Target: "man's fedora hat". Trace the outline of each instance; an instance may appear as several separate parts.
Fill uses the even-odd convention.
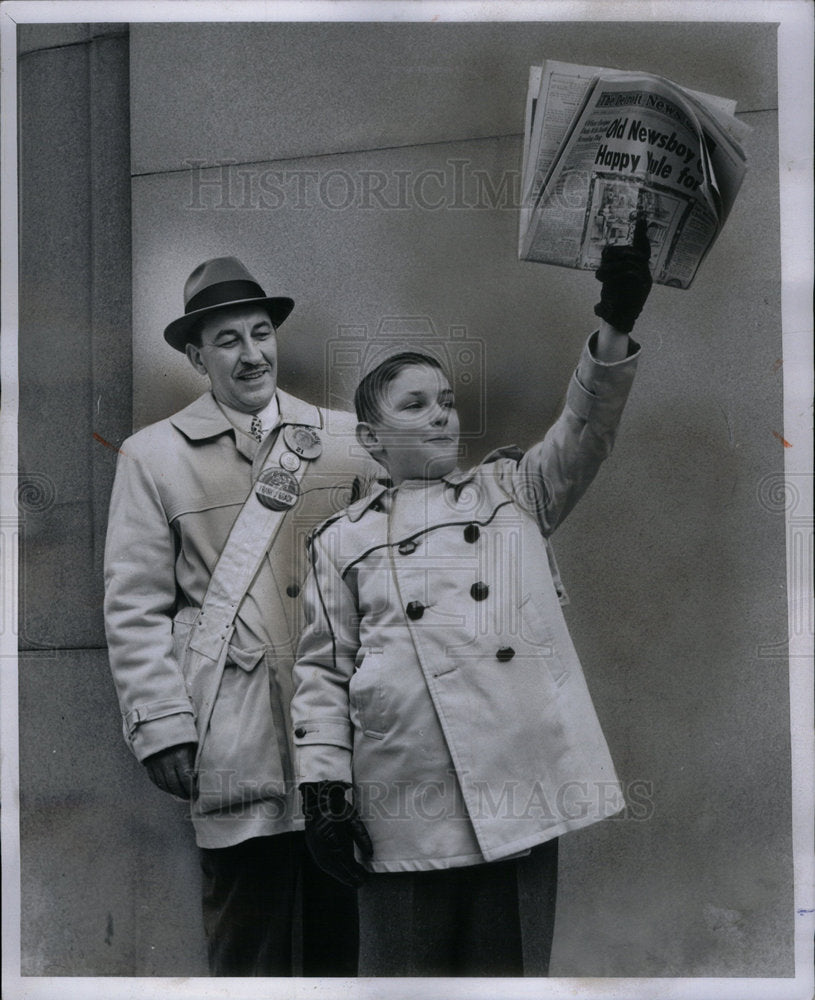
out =
[[[261,305],[267,308],[273,325],[276,329],[286,318],[294,307],[294,301],[288,297],[271,297],[266,295],[262,288],[239,260],[235,257],[228,256],[211,259],[202,263],[192,271],[184,286],[185,314],[168,325],[164,332],[164,338],[174,349],[184,352],[191,330],[199,320],[214,310],[227,306],[244,305]]]

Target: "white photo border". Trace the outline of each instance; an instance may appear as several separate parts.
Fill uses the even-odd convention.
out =
[[[0,6],[2,78],[2,335],[0,345],[2,377],[0,521],[7,553],[16,548],[17,390],[17,58],[16,27],[24,23],[224,21],[530,21],[723,21],[778,23],[778,53],[780,202],[782,254],[782,336],[784,363],[784,438],[796,445],[785,449],[785,474],[808,492],[800,501],[812,510],[812,387],[813,187],[812,180],[813,6],[809,0],[668,0],[600,2],[551,0],[515,0],[494,4],[439,0],[300,2],[96,2],[9,0]],[[33,977],[20,975],[20,913],[17,641],[15,567],[7,557],[2,560],[2,613],[0,643],[0,704],[3,877],[3,994],[9,1000],[64,997],[106,1000],[121,998],[290,998],[294,996],[374,998],[438,996],[441,983],[445,998],[558,997],[736,1000],[808,1000],[813,994],[813,933],[815,929],[813,839],[813,635],[792,629],[793,618],[803,612],[812,621],[812,583],[791,578],[788,599],[795,895],[795,978],[778,979],[676,979],[388,980],[261,980],[193,978]],[[788,564],[793,559],[787,530]]]

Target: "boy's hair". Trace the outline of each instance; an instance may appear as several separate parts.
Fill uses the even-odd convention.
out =
[[[386,387],[402,370],[413,365],[422,365],[434,368],[444,373],[443,365],[433,356],[415,351],[405,351],[388,358],[364,377],[360,382],[355,392],[354,402],[357,418],[360,422],[374,423],[381,419],[380,403]]]

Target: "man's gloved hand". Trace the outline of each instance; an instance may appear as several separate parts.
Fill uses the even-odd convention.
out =
[[[594,276],[602,282],[601,300],[594,308],[595,314],[606,321],[617,330],[624,333],[630,333],[645,303],[651,288],[652,280],[648,265],[651,249],[647,234],[647,221],[644,213],[640,213],[637,218],[631,245],[617,246],[606,246],[603,250],[600,265]]]
[[[367,831],[354,805],[347,800],[345,794],[348,784],[340,781],[321,781],[300,784],[305,822],[305,840],[313,859],[321,869],[349,887],[358,887],[364,880],[367,871],[356,861],[354,854],[355,842],[364,856],[369,857],[373,854],[373,847]]]
[[[144,759],[143,763],[152,782],[163,791],[182,799],[189,800],[192,796],[193,791],[196,744],[187,743],[170,747],[151,755]]]

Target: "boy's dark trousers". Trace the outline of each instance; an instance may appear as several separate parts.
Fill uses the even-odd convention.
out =
[[[557,875],[557,839],[535,847],[526,857],[467,867],[428,871],[372,874],[359,890],[360,928],[359,976],[547,976],[554,926]]]
[[[320,870],[312,860],[300,831],[250,839],[231,847],[200,850],[203,879],[203,910],[210,969],[212,976],[334,976],[353,977],[357,975],[358,925],[356,893]]]

